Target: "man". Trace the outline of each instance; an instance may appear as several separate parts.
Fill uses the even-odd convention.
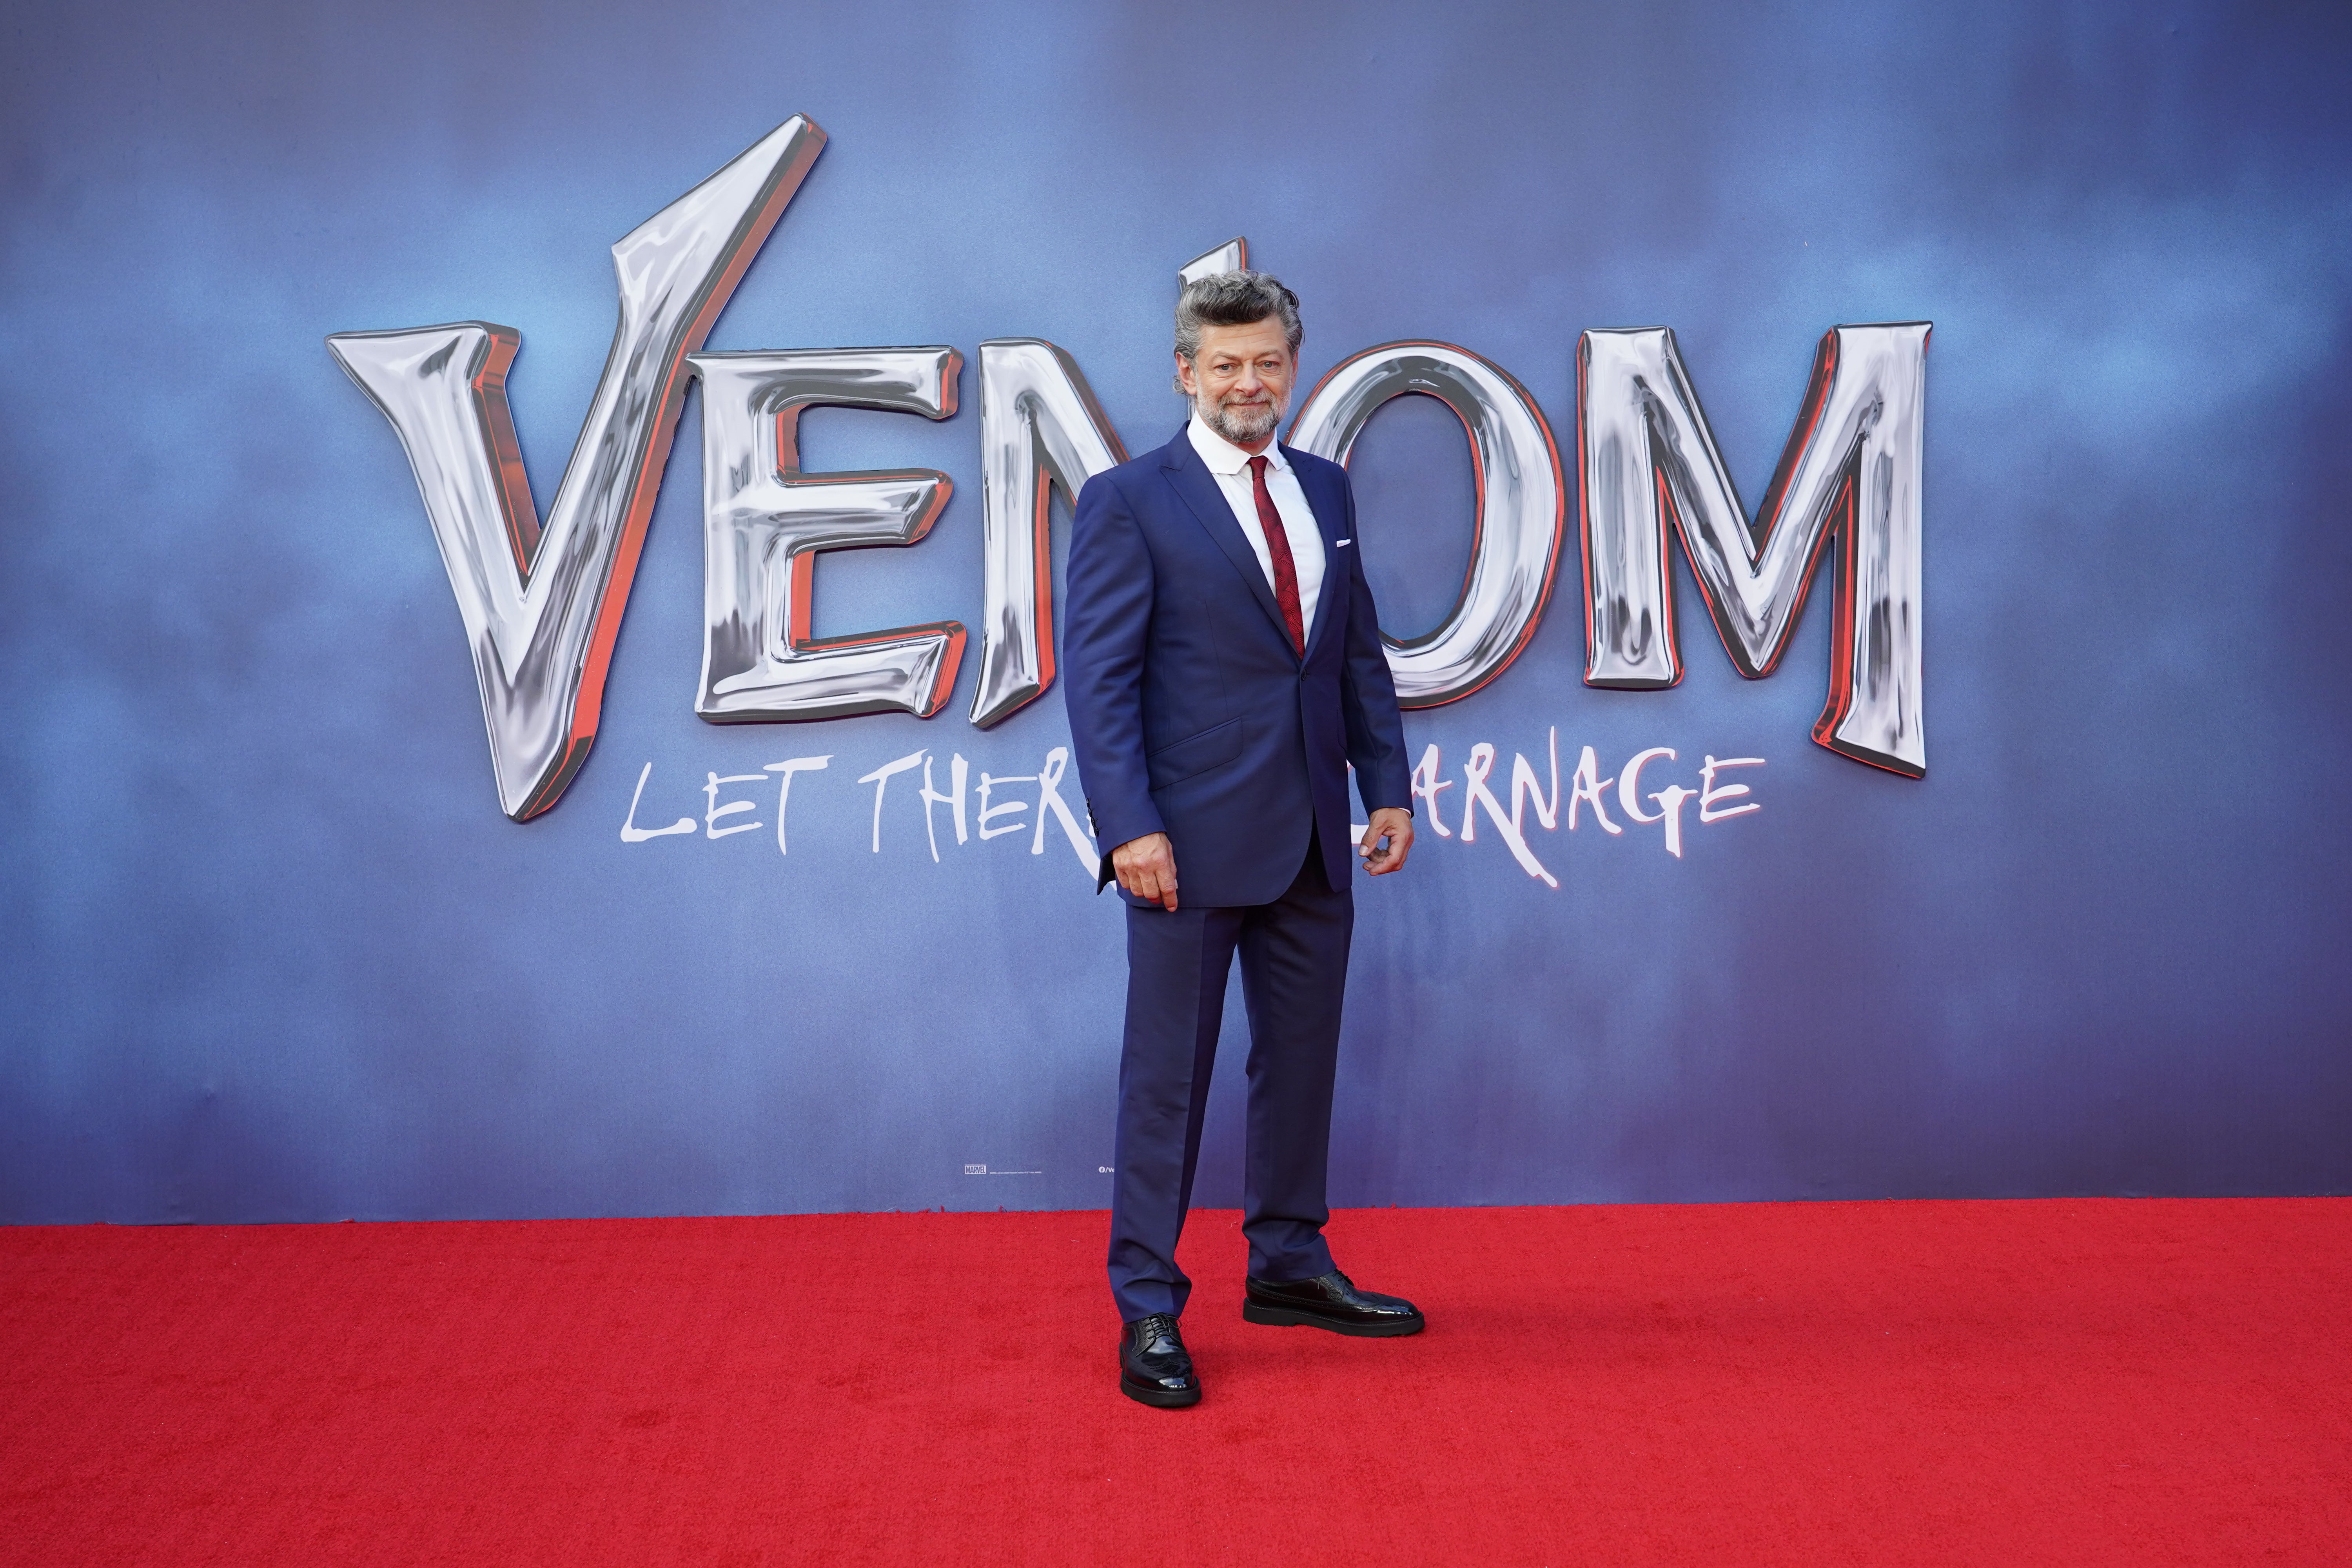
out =
[[[1402,868],[1413,840],[1402,723],[1355,536],[1353,500],[1343,468],[1273,442],[1294,384],[1302,331],[1296,296],[1271,276],[1242,270],[1188,283],[1176,309],[1175,379],[1193,407],[1189,426],[1165,447],[1093,478],[1079,494],[1068,563],[1065,691],[1079,768],[1104,859],[1099,887],[1116,878],[1125,902],[1129,976],[1117,1126],[1109,1278],[1122,1321],[1121,1389],[1132,1398],[1161,1407],[1196,1405],[1202,1387],[1177,1326],[1192,1287],[1174,1258],[1190,1198],[1228,972],[1238,950],[1251,1031],[1244,1232],[1250,1245],[1245,1320],[1381,1336],[1417,1332],[1424,1321],[1411,1302],[1357,1289],[1335,1266],[1322,1234],[1333,1079],[1352,919],[1348,767],[1370,817],[1359,851],[1372,876]]]

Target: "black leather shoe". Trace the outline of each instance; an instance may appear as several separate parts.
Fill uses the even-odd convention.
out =
[[[1202,1396],[1201,1385],[1173,1315],[1155,1314],[1123,1325],[1120,1346],[1121,1390],[1130,1398],[1153,1406],[1181,1407],[1197,1404]]]
[[[1358,1289],[1345,1275],[1336,1269],[1317,1279],[1294,1282],[1274,1283],[1248,1279],[1243,1315],[1249,1322],[1280,1326],[1313,1326],[1349,1335],[1367,1337],[1402,1336],[1421,1331],[1426,1325],[1422,1313],[1408,1300]]]

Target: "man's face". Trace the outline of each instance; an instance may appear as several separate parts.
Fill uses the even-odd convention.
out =
[[[1243,325],[1202,327],[1198,354],[1190,362],[1179,354],[1176,359],[1178,380],[1205,424],[1225,439],[1251,450],[1261,448],[1286,411],[1297,367],[1279,316]]]

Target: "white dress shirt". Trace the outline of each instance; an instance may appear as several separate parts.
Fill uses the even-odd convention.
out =
[[[1303,635],[1311,634],[1326,565],[1324,545],[1314,514],[1278,443],[1269,443],[1263,455],[1267,460],[1265,485],[1282,522],[1297,579]],[[1269,587],[1275,583],[1272,557],[1260,525],[1250,464],[1252,455],[1217,435],[1195,412],[1186,430],[1192,447],[1216,480],[1256,557]]]

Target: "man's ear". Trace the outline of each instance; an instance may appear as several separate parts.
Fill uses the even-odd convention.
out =
[[[1189,395],[1194,395],[1198,392],[1193,381],[1193,366],[1181,352],[1174,353],[1176,379],[1180,389]]]

